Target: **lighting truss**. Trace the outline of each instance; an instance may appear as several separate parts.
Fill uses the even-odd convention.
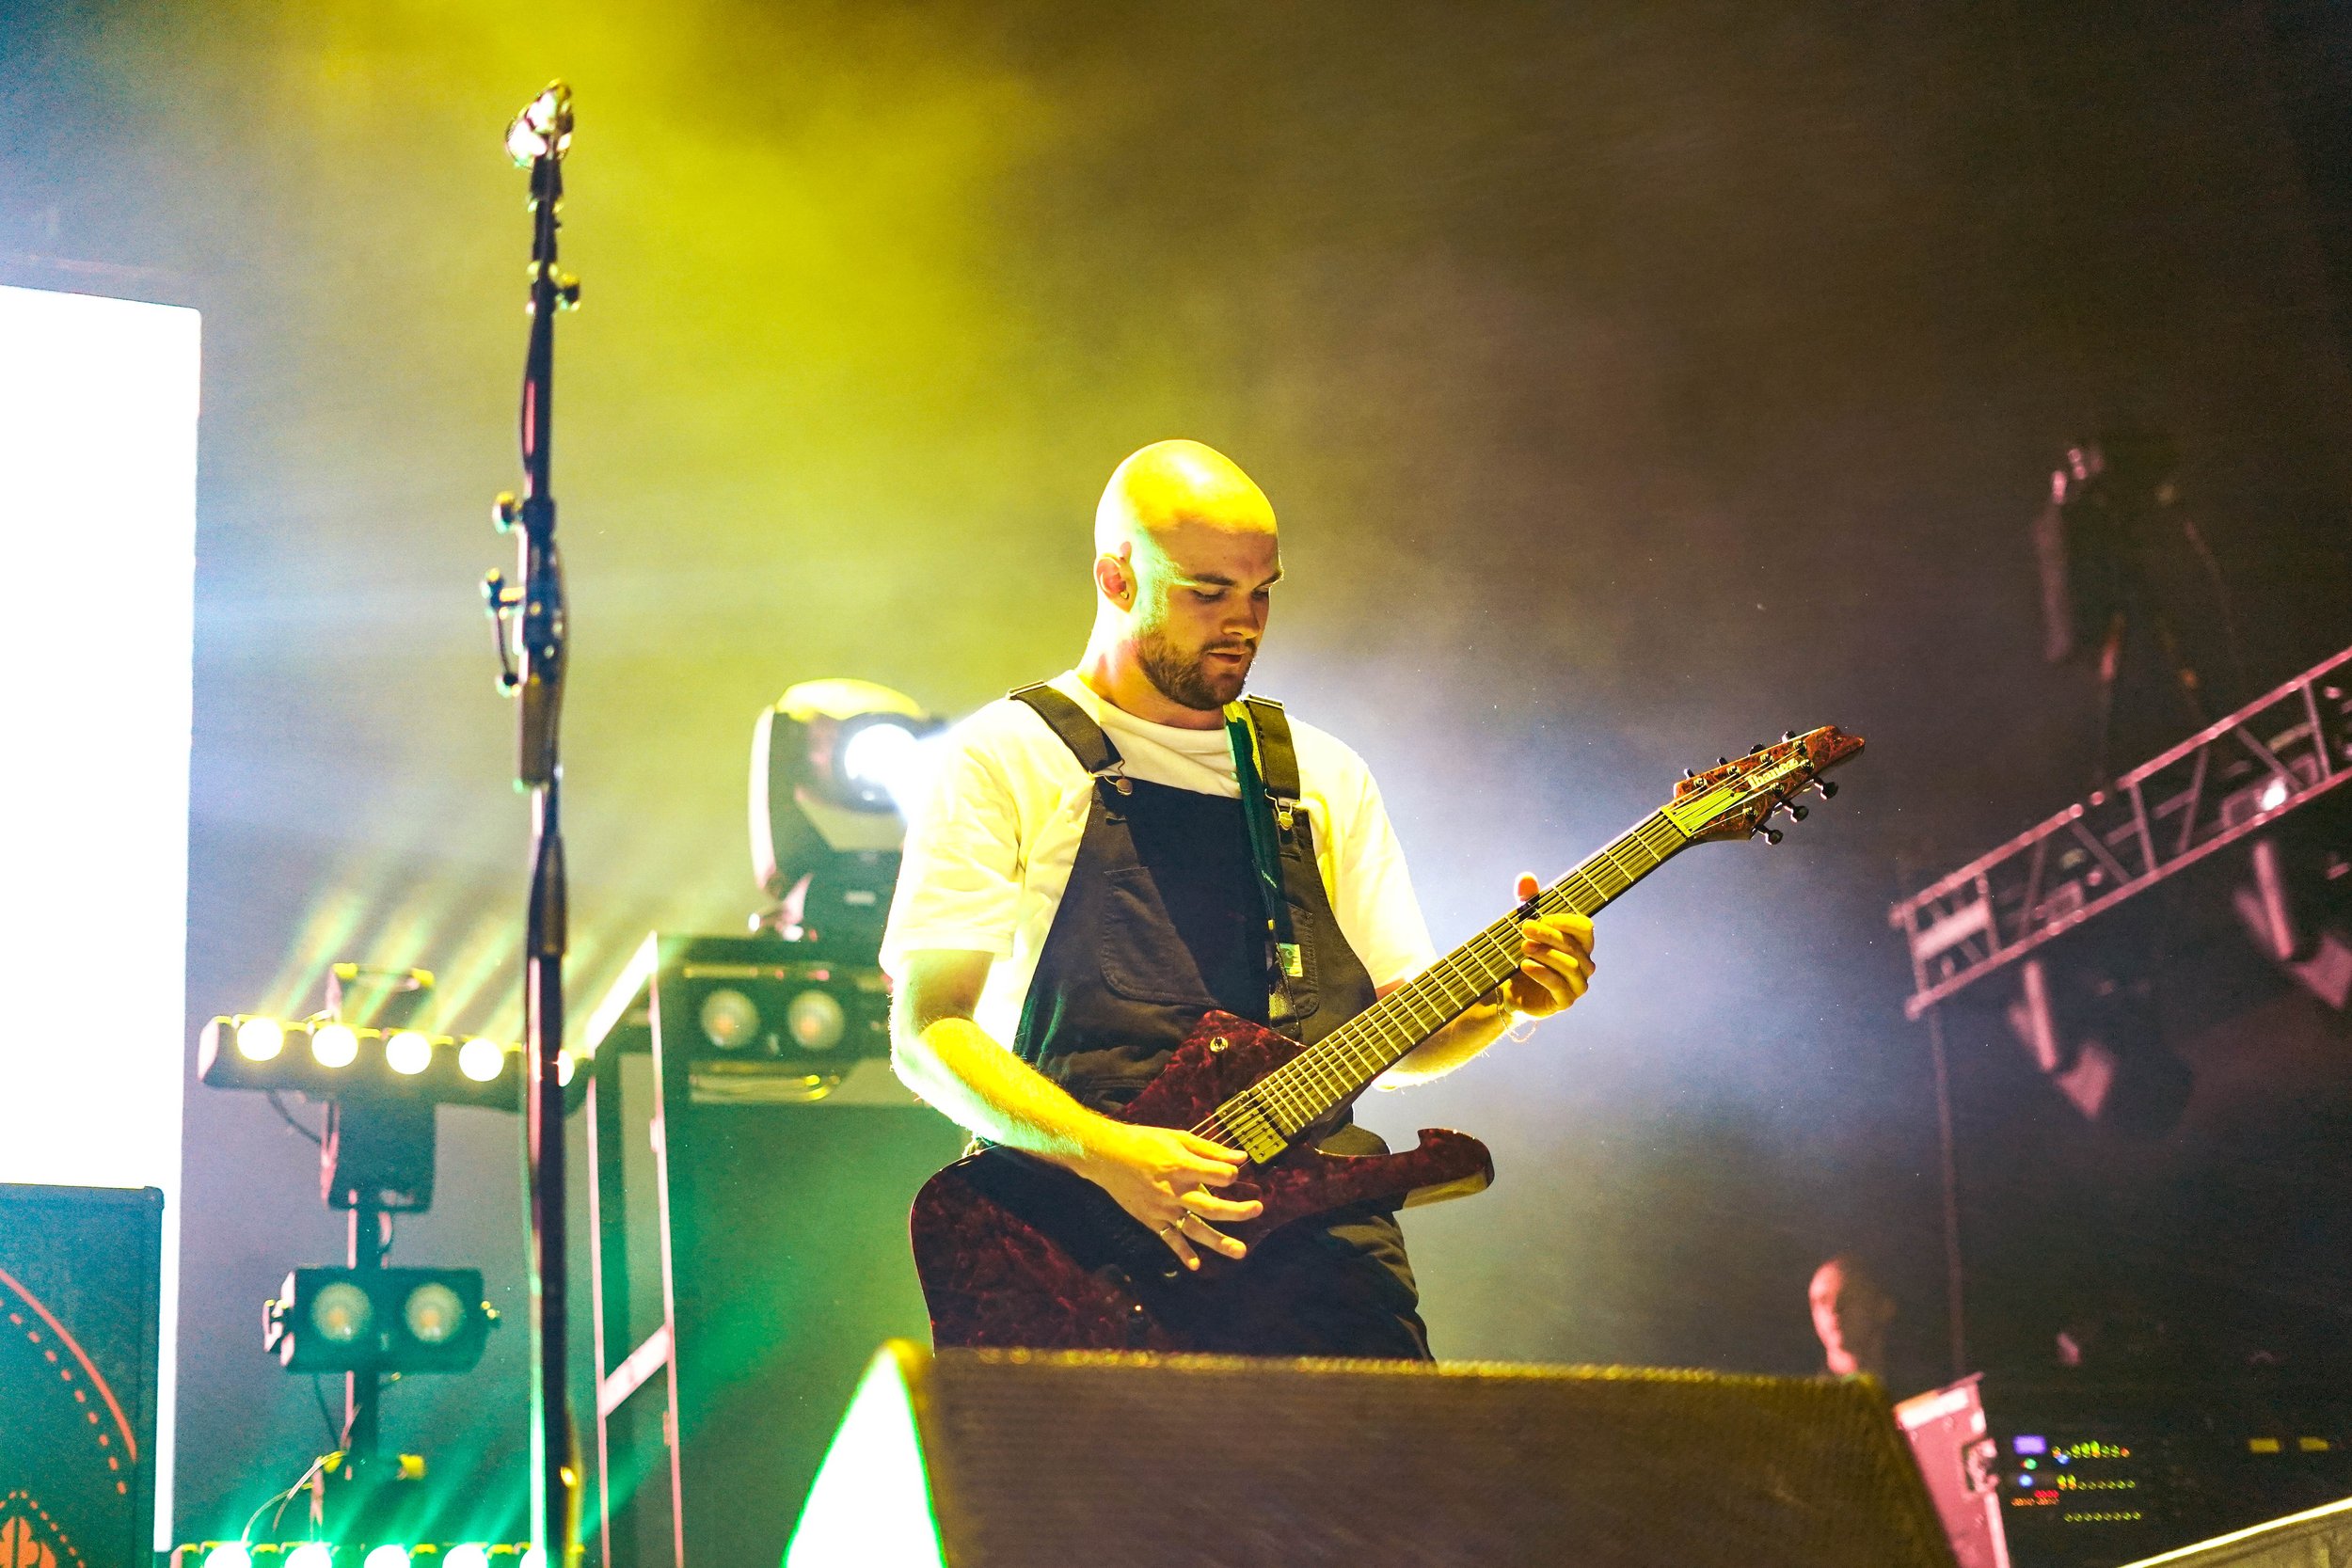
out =
[[[1893,907],[1889,923],[1907,937],[1915,983],[1904,1011],[1915,1022],[1933,1006],[2079,925],[2352,779],[2352,649],[2348,647],[2052,817]]]

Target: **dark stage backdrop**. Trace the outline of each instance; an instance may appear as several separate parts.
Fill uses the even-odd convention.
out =
[[[332,958],[435,967],[448,1027],[513,1030],[523,818],[473,580],[504,552],[485,526],[489,494],[510,482],[527,227],[497,138],[510,112],[558,71],[580,99],[564,250],[587,294],[563,331],[557,469],[575,610],[568,794],[582,1000],[650,927],[734,928],[751,904],[740,798],[752,716],[795,679],[855,673],[957,712],[1071,659],[1088,624],[1087,517],[1118,456],[1178,433],[1222,446],[1260,477],[1283,515],[1288,572],[1259,684],[1358,745],[1381,777],[1441,940],[1489,917],[1522,866],[1553,873],[1657,802],[1681,766],[1824,721],[1870,738],[1849,791],[1781,848],[1708,848],[1608,917],[1599,988],[1574,1016],[1427,1090],[1369,1106],[1375,1126],[1464,1125],[1497,1148],[1496,1190],[1410,1222],[1441,1354],[1806,1370],[1806,1275],[1836,1249],[1873,1256],[1899,1296],[1895,1382],[1916,1388],[1944,1373],[1933,1127],[1922,1037],[1899,1017],[1906,970],[1882,913],[1905,879],[1960,861],[2072,798],[2091,768],[2086,678],[2041,667],[2027,529],[2058,451],[2101,419],[2162,422],[2186,452],[2182,492],[2240,595],[2244,648],[2213,680],[2270,682],[2352,636],[2345,609],[2342,201],[2306,182],[2342,130],[2325,14],[2243,5],[1632,4],[1582,6],[572,5],[553,13],[425,0],[171,7],[31,0],[0,17],[0,277],[196,303],[208,312],[189,974],[191,1014],[306,1003]],[[183,1239],[180,1533],[218,1532],[300,1469],[324,1435],[311,1393],[262,1358],[254,1307],[288,1265],[338,1254],[304,1144],[258,1101],[191,1090]],[[449,1113],[437,1211],[401,1227],[395,1259],[479,1263],[517,1315],[521,1225],[512,1121]],[[387,1428],[448,1471],[512,1478],[524,1423],[519,1330],[466,1379],[393,1389]],[[2029,1348],[2069,1313],[2012,1249],[2004,1307]],[[1988,1072],[1994,1115],[2049,1117],[2046,1088]],[[2346,1311],[2340,1271],[2306,1307]],[[125,888],[124,918],[177,920]]]

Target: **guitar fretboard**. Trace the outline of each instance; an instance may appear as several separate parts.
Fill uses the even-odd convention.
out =
[[[1590,917],[1692,842],[1661,809],[1646,817],[1557,881],[1480,931],[1423,972],[1234,1099],[1252,1101],[1288,1139],[1352,1100],[1381,1072],[1448,1024],[1518,970],[1522,955],[1521,921],[1570,911]],[[1230,1128],[1248,1112],[1229,1101],[1238,1117],[1220,1107],[1218,1120]]]

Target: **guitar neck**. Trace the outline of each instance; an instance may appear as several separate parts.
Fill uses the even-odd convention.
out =
[[[1537,914],[1595,914],[1692,842],[1661,807],[1527,902],[1504,915],[1248,1091],[1287,1136],[1294,1136],[1351,1101],[1379,1074],[1455,1019],[1517,971],[1522,956],[1521,922]]]

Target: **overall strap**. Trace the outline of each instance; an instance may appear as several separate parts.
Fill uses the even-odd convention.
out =
[[[1251,696],[1245,699],[1256,736],[1259,769],[1265,793],[1279,800],[1295,804],[1301,799],[1298,767],[1291,731],[1281,703],[1269,698]]]
[[[1119,768],[1121,758],[1108,736],[1077,702],[1046,683],[1037,683],[1009,692],[1010,698],[1029,705],[1067,746],[1089,774],[1100,775]]]

